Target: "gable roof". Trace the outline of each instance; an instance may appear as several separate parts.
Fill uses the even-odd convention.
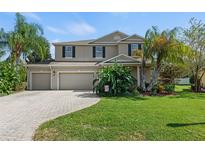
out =
[[[111,45],[115,45],[119,43],[136,42],[136,41],[142,43],[144,42],[144,38],[143,37],[136,34],[129,36],[129,35],[119,31],[115,31],[106,35],[96,39],[82,40],[77,41],[61,42],[57,42],[51,43],[55,46],[56,45],[93,45],[100,44],[98,45],[104,44]]]
[[[132,57],[122,54],[121,54],[119,55],[118,55],[109,59],[99,63],[98,65],[103,65],[116,63],[123,64],[138,64],[142,63],[138,60]]]
[[[90,42],[91,43],[116,43],[120,40],[129,36],[129,35],[126,34],[122,32],[118,31],[113,31],[115,32],[110,33],[95,40]]]
[[[135,34],[133,35],[132,35],[120,40],[119,42],[127,42],[125,41],[129,42],[132,41],[130,42],[135,41],[144,42],[144,38],[142,36]]]
[[[77,41],[63,42],[55,42],[51,44],[55,45],[88,45],[89,43],[90,42],[94,40],[95,39],[92,39],[88,40],[81,40]]]

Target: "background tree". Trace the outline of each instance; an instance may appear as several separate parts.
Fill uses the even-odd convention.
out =
[[[18,64],[22,53],[25,53],[26,56],[28,56],[33,53],[37,54],[40,57],[41,61],[45,60],[49,55],[49,44],[47,40],[43,37],[43,30],[40,25],[33,23],[28,23],[25,18],[25,17],[20,14],[21,13],[16,13],[16,22],[13,31],[6,33],[2,30],[2,35],[6,36],[6,43],[10,51],[10,57],[12,61],[14,64]],[[5,42],[1,42],[2,45],[4,43],[5,46]]]
[[[182,42],[178,40],[177,36],[178,28],[175,28],[171,30],[165,30],[161,32],[159,31],[157,27],[153,27],[147,31],[145,37],[144,51],[142,59],[141,71],[142,75],[141,84],[142,88],[145,88],[144,70],[146,63],[147,60],[151,60],[152,65],[153,69],[150,83],[149,84],[145,91],[151,91],[151,90],[157,83],[160,71],[161,71],[162,65],[165,62],[172,62],[174,63],[179,62],[183,62],[183,58],[186,51],[186,47]]]
[[[181,62],[180,64],[178,63],[172,64],[174,63],[163,63],[160,71],[160,77],[163,81],[163,79],[170,82],[170,83],[174,83],[174,79],[176,78],[185,77],[189,75],[189,73],[187,65],[184,63],[182,64]]]
[[[188,64],[191,71],[193,78],[195,90],[196,92],[200,90],[200,83],[205,73],[205,70],[202,69],[205,67],[205,24],[200,20],[198,20],[194,18],[192,18],[189,22],[189,26],[188,28],[184,28],[183,34],[183,39],[184,43],[188,45],[191,49],[192,53],[190,57],[186,60],[187,64]]]

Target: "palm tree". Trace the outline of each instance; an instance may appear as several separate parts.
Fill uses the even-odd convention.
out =
[[[40,25],[32,23],[27,23],[25,17],[20,14],[21,13],[16,13],[16,23],[14,29],[14,31],[7,33],[6,42],[9,48],[11,53],[10,55],[11,59],[14,64],[18,64],[22,53],[26,53],[28,55],[34,52],[40,56],[42,61],[43,60],[44,60],[48,54],[49,52],[49,44],[47,40],[42,36],[43,34],[43,30]]]
[[[147,31],[145,37],[144,51],[142,60],[141,73],[142,74],[141,79],[141,85],[143,89],[145,89],[144,70],[145,65],[147,59],[150,59],[152,63],[153,69],[151,80],[149,85],[146,90],[150,92],[153,87],[153,86],[157,84],[157,81],[161,68],[163,62],[183,62],[183,56],[186,51],[186,49],[185,45],[178,40],[177,37],[178,28],[175,28],[171,30],[167,30],[160,32],[157,27],[153,27]]]

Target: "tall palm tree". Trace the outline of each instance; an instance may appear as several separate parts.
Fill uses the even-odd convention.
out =
[[[183,56],[186,51],[186,49],[185,45],[178,40],[177,37],[178,28],[175,28],[171,30],[167,30],[160,32],[157,27],[153,27],[147,31],[145,37],[144,52],[142,60],[142,69],[141,73],[142,73],[141,85],[144,89],[145,87],[145,81],[143,77],[144,75],[144,70],[145,64],[147,59],[150,59],[152,62],[153,70],[151,80],[149,85],[146,90],[150,92],[153,87],[153,86],[157,84],[157,81],[161,68],[163,62],[183,62]]]
[[[16,23],[14,29],[14,31],[7,33],[7,41],[6,41],[11,53],[11,59],[14,64],[18,64],[22,53],[26,53],[28,55],[34,52],[40,56],[42,60],[48,57],[45,56],[48,55],[49,51],[49,44],[47,40],[43,37],[43,30],[40,25],[32,23],[27,23],[25,17],[20,14],[21,13],[16,13]]]

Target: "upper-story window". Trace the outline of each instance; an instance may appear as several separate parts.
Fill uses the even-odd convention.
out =
[[[102,58],[103,56],[103,46],[96,46],[95,55],[96,58]]]
[[[141,50],[142,49],[142,45],[140,44],[131,44],[131,49],[132,51]]]
[[[134,52],[138,50],[142,50],[142,44],[135,43],[133,44],[128,44],[128,54],[129,56],[133,55]]]
[[[106,57],[105,46],[93,46],[93,58],[105,58]]]
[[[138,50],[138,44],[131,44],[131,51],[135,51]]]
[[[72,55],[72,46],[65,46],[65,57],[70,58],[74,57]]]
[[[63,46],[63,57],[66,58],[71,58],[75,57],[75,46]]]

